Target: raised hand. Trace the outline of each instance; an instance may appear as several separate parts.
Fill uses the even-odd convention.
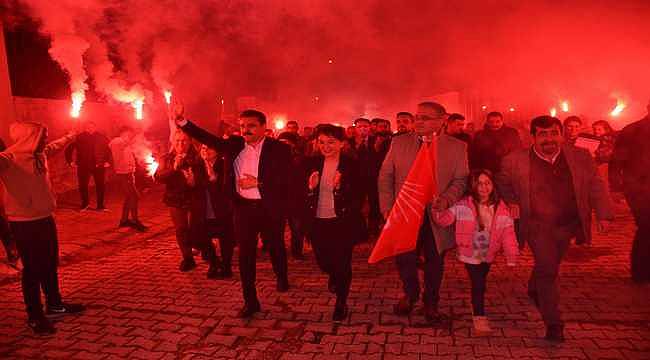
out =
[[[244,177],[239,179],[238,181],[238,185],[240,189],[246,190],[248,189],[257,188],[259,184],[258,183],[257,178],[249,174],[244,174]]]
[[[184,105],[179,101],[174,101],[173,107],[172,114],[176,123],[176,125],[180,126],[180,125],[184,120]]]

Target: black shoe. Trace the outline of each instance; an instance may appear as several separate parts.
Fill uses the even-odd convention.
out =
[[[41,316],[29,319],[27,324],[32,330],[35,334],[39,335],[43,335],[54,334],[56,330],[50,321],[45,317],[41,315]]]
[[[193,258],[189,258],[191,259],[186,259],[182,260],[180,264],[179,269],[182,272],[187,272],[192,270],[196,267],[196,263]]]
[[[237,317],[242,318],[249,318],[255,314],[256,313],[261,311],[261,307],[259,301],[256,300],[255,303],[249,304],[245,304],[243,308],[238,312]]]
[[[211,264],[209,267],[207,274],[207,278],[210,279],[224,279],[223,271],[222,271],[221,267],[215,264]]]
[[[284,280],[279,280],[277,281],[277,285],[276,287],[277,291],[283,293],[288,291],[289,289],[289,284],[288,279],[282,279]]]
[[[146,232],[148,229],[148,227],[147,227],[140,222],[139,220],[136,220],[132,222],[131,221],[130,225],[132,228],[139,232]]]
[[[81,304],[63,303],[57,305],[48,305],[46,313],[48,315],[56,315],[77,314],[85,311],[85,306]]]
[[[133,225],[133,223],[129,220],[121,220],[118,227],[120,228],[127,227],[132,227]]]
[[[547,326],[546,334],[545,336],[545,340],[553,342],[560,343],[565,341],[564,333],[563,332],[564,326],[562,325],[549,325],[551,326]]]
[[[348,307],[345,305],[338,305],[338,303],[335,307],[333,314],[332,319],[335,322],[341,322],[345,320],[347,318],[348,314]]]
[[[414,306],[414,302],[410,300],[407,296],[403,296],[398,303],[399,304],[394,305],[394,311],[395,315],[402,316],[406,316],[410,315],[413,310]]]
[[[336,285],[334,280],[332,276],[330,276],[328,282],[328,291],[333,294],[337,293],[336,292]]]
[[[80,208],[80,212],[84,212],[89,210],[89,205],[87,204],[83,205],[81,205]]]
[[[233,273],[231,267],[229,266],[226,267],[225,266],[222,273],[224,278],[231,278],[233,277]]]
[[[439,324],[449,320],[448,316],[439,312],[437,306],[431,305],[425,305],[423,309],[425,320],[430,324]]]

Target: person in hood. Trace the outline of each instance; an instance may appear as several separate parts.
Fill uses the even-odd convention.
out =
[[[47,161],[47,156],[63,149],[76,136],[68,135],[51,143],[47,143],[47,128],[40,124],[31,122],[11,123],[9,135],[14,144],[0,153],[0,180],[5,187],[4,202],[5,212],[23,265],[22,278],[22,289],[28,317],[28,326],[37,334],[52,334],[56,330],[44,314],[55,315],[78,313],[84,310],[83,305],[64,303],[61,298],[58,277],[58,243],[56,226],[53,214],[56,207],[56,202],[49,176]],[[41,287],[45,293],[47,309],[43,311],[40,291]]]

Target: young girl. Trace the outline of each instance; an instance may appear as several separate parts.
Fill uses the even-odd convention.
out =
[[[458,259],[464,263],[470,278],[474,329],[479,332],[487,332],[491,331],[484,309],[484,297],[486,289],[486,279],[491,265],[497,253],[503,248],[506,256],[508,266],[514,266],[518,252],[516,237],[512,218],[507,205],[500,200],[494,186],[493,174],[487,170],[478,170],[471,173],[468,182],[468,195],[453,206],[447,210],[435,214],[435,221],[442,226],[448,226],[456,222],[455,230],[458,249]]]

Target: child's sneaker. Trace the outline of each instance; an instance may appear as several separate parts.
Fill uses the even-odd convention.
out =
[[[474,330],[477,332],[484,333],[488,333],[492,331],[489,324],[488,318],[485,316],[473,316],[473,320]]]

